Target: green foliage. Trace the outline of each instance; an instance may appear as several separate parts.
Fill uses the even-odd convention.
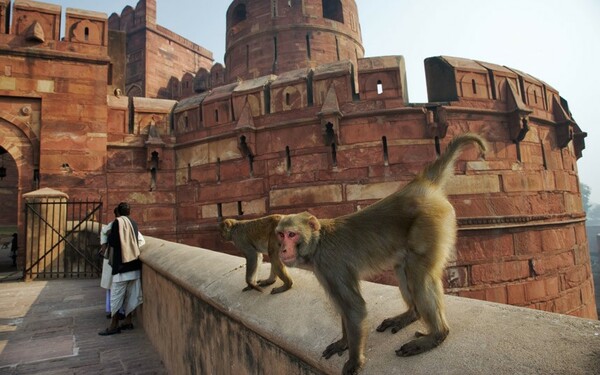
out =
[[[590,201],[591,189],[588,185],[585,184],[580,182],[580,189],[583,202],[583,207],[585,212],[589,215],[591,208],[592,210],[592,205]]]

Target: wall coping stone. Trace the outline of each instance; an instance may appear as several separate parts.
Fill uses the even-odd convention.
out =
[[[504,374],[530,374],[553,373],[585,374],[600,373],[600,322],[565,315],[446,295],[447,316],[451,329],[450,335],[441,346],[421,355],[405,358],[396,357],[394,351],[413,338],[416,331],[425,328],[419,321],[394,335],[389,332],[379,333],[374,330],[382,320],[402,312],[406,308],[396,287],[362,281],[361,286],[368,310],[367,326],[369,334],[366,349],[367,362],[360,374],[477,374],[481,373]],[[347,357],[347,352],[341,357],[335,356],[328,360],[321,358],[321,354],[327,345],[341,338],[340,319],[312,272],[300,269],[290,269],[294,282],[293,289],[281,294],[269,295],[270,287],[262,294],[254,291],[242,292],[244,286],[245,262],[243,258],[148,237],[146,244],[142,249],[141,259],[144,264],[217,309],[317,370],[326,373],[339,374]],[[259,277],[267,277],[270,264],[262,264]]]

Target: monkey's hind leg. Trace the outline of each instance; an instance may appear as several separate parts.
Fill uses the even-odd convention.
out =
[[[268,279],[263,280],[259,280],[258,283],[259,286],[263,287],[271,285],[275,283],[277,279],[276,272],[275,274],[273,262],[272,260],[270,274]]]
[[[375,329],[379,332],[383,332],[391,327],[391,332],[394,334],[419,319],[419,315],[415,307],[412,295],[409,289],[405,267],[405,262],[395,267],[395,271],[399,282],[399,287],[402,296],[405,302],[408,306],[408,310],[401,314],[391,318],[386,319]]]
[[[417,332],[416,336],[417,338],[403,345],[400,349],[396,350],[396,354],[403,357],[415,355],[429,350],[441,344],[445,340],[449,333],[449,329],[445,317],[443,301],[443,288],[439,279],[436,280],[432,275],[425,275],[421,292],[415,296],[415,302],[423,320],[429,331],[427,334]]]
[[[246,278],[245,276],[247,286],[243,290],[244,292],[250,290],[256,290],[262,292],[262,288],[256,283],[256,277],[258,265],[262,260],[262,254],[254,251],[247,251],[246,254]]]
[[[284,292],[288,290],[293,286],[293,282],[285,266],[277,254],[271,261],[271,272],[276,274],[276,276],[280,278],[285,284],[281,286],[276,288],[271,289],[271,294],[276,294]]]

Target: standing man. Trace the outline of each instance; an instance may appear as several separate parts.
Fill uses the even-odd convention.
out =
[[[139,258],[140,253],[138,241],[138,227],[136,222],[130,218],[130,207],[128,203],[121,201],[116,210],[119,216],[113,221],[107,242],[110,246],[109,262],[112,268],[112,279],[110,300],[112,319],[109,327],[98,333],[103,336],[119,333],[125,329],[133,329],[132,318],[133,311],[142,303],[141,276],[141,268],[142,264]],[[119,326],[118,312],[122,307],[125,311],[125,317],[123,324]]]

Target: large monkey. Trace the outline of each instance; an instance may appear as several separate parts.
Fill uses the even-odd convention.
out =
[[[417,338],[407,343],[395,352],[399,356],[411,356],[438,346],[447,337],[449,330],[445,316],[441,278],[448,254],[454,248],[457,230],[454,210],[443,190],[444,184],[453,173],[455,160],[465,146],[476,143],[482,151],[486,151],[486,141],[476,134],[464,134],[451,141],[446,150],[437,160],[428,166],[412,181],[402,189],[358,212],[333,219],[318,219],[307,212],[283,217],[276,229],[281,243],[280,256],[285,265],[305,264],[312,267],[318,279],[342,316],[342,338],[328,346],[323,353],[323,357],[328,358],[349,349],[349,358],[343,369],[343,374],[354,374],[363,366],[366,335],[364,323],[367,313],[366,307],[359,288],[359,278],[393,267],[399,281],[401,294],[408,307],[407,311],[397,316],[384,320],[376,330],[382,332],[390,328],[393,334],[422,317],[428,330],[425,334],[417,333]]]
[[[271,294],[281,293],[291,288],[293,282],[279,256],[279,247],[277,235],[275,229],[282,215],[272,215],[261,218],[252,220],[245,220],[225,219],[220,225],[221,236],[227,241],[233,242],[236,247],[243,252],[246,259],[246,279],[247,287],[243,291],[254,289],[262,292],[262,287],[270,285],[274,283],[278,277],[284,282],[283,286],[272,289]],[[271,262],[271,269],[269,279],[256,282],[257,268],[262,260],[263,254],[268,254]]]

